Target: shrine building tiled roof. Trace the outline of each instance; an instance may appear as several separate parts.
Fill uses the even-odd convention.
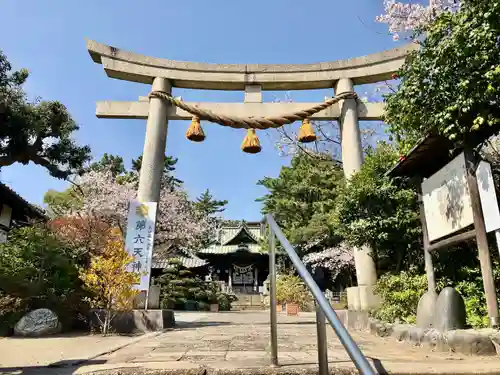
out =
[[[262,237],[261,223],[257,222],[248,223],[242,222],[236,226],[227,226],[221,228],[218,237],[218,241],[216,241],[206,248],[202,249],[197,252],[201,255],[206,254],[218,254],[222,255],[234,253],[238,251],[246,251],[250,253],[261,254],[261,246],[258,244]]]
[[[208,264],[208,262],[193,255],[189,257],[184,257],[182,256],[173,258],[180,261],[183,267],[188,268],[195,268],[204,266]],[[168,259],[158,259],[157,261],[153,260],[152,264],[152,268],[168,268],[170,264]]]
[[[251,253],[257,253],[255,254],[261,253],[261,246],[257,244],[244,244],[240,245],[212,245],[207,248],[203,249],[198,252],[201,254],[227,254],[234,253],[238,251],[247,251]]]
[[[182,265],[187,268],[193,268],[202,267],[209,264],[209,260],[202,259],[206,255],[226,255],[235,253],[240,251],[255,254],[264,254],[259,243],[262,238],[262,230],[260,222],[254,222],[246,223],[242,221],[239,225],[223,226],[218,234],[217,240],[209,246],[196,252],[199,256],[190,254],[186,251],[179,251],[179,256],[171,257],[181,261]],[[153,257],[152,268],[159,269],[168,268],[169,264],[169,258],[159,257]]]

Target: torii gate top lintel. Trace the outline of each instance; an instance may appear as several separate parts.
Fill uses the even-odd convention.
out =
[[[123,50],[91,40],[87,40],[87,48],[94,62],[101,64],[109,77],[124,80],[142,83],[151,84],[155,77],[167,78],[174,87],[197,89],[236,90],[244,90],[247,85],[260,85],[263,90],[295,90],[332,88],[335,82],[342,78],[350,78],[354,84],[372,83],[391,79],[391,75],[400,68],[407,54],[418,47],[413,43],[401,47],[364,56],[344,60],[307,64],[218,64],[178,61],[147,56]]]

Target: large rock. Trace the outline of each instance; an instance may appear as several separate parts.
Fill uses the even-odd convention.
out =
[[[59,333],[62,327],[57,315],[52,311],[43,307],[42,309],[33,310],[22,317],[17,323],[14,328],[14,334],[17,336],[26,336],[35,337],[49,335]]]
[[[418,303],[417,310],[416,322],[416,326],[420,328],[431,328],[433,325],[434,315],[436,303],[438,297],[437,293],[433,290],[428,290],[423,294]]]
[[[381,337],[385,337],[390,336],[400,342],[405,342],[424,347],[438,351],[462,353],[462,354],[483,356],[492,355],[497,355],[497,350],[496,346],[500,341],[500,334],[495,330],[467,330],[451,330],[444,333],[432,328],[421,328],[406,324],[391,324],[380,321],[376,319],[370,318],[368,328],[371,333]]]
[[[380,337],[386,337],[392,335],[393,330],[392,328],[392,324],[382,322],[374,319],[370,319],[369,325],[369,329],[371,333],[376,335]]]
[[[447,287],[442,290],[437,299],[434,314],[433,327],[442,333],[451,330],[465,329],[466,325],[466,313],[465,304],[463,298],[456,290],[451,287]]]
[[[441,342],[442,348],[437,348],[441,350],[449,350],[453,352],[461,353],[471,355],[496,355],[496,349],[492,341],[488,336],[475,333],[456,330],[458,331],[450,331],[443,334],[443,339]]]

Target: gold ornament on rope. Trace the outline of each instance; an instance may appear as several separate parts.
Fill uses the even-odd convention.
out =
[[[307,118],[302,121],[302,124],[299,130],[298,137],[298,141],[302,143],[308,143],[313,142],[317,140],[317,136],[315,135],[313,127],[308,118]]]
[[[195,114],[192,118],[192,120],[191,124],[186,133],[186,138],[194,142],[202,142],[204,141],[206,137],[200,123],[200,118],[197,116]]]
[[[247,152],[245,153],[255,154],[260,152],[262,148],[261,147],[260,142],[255,129],[251,128],[252,129],[248,129],[247,134],[244,139],[241,146],[242,151]]]

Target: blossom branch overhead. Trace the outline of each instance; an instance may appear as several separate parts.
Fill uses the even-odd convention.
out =
[[[444,12],[453,12],[459,9],[460,5],[460,0],[430,0],[427,6],[416,3],[408,2],[403,2],[392,0],[384,0],[384,14],[377,16],[375,20],[380,23],[384,23],[388,25],[389,31],[393,36],[393,40],[397,41],[403,36],[411,40],[409,34],[424,27],[435,19],[440,14]]]

